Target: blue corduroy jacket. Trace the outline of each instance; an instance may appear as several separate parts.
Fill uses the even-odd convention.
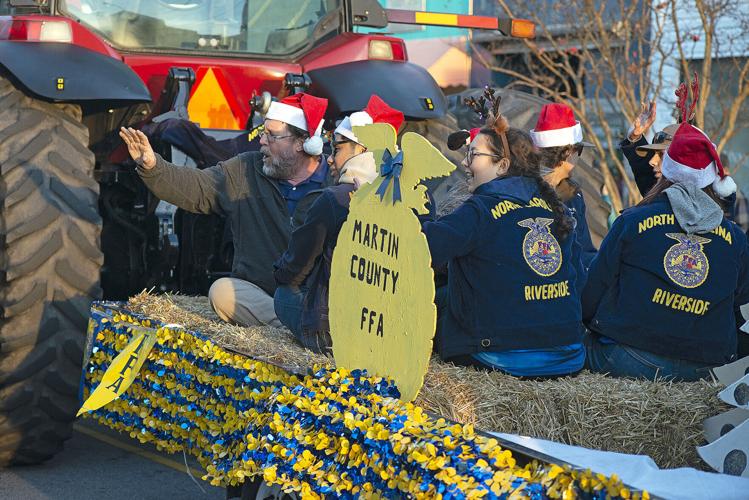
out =
[[[288,249],[274,265],[274,277],[279,285],[304,286],[306,291],[302,306],[302,329],[306,332],[318,332],[329,331],[328,300],[329,282],[332,264],[332,257],[339,233],[348,215],[351,196],[355,187],[350,184],[340,184],[325,189],[317,200],[313,203],[308,212],[304,224],[293,232]]]
[[[584,319],[593,330],[618,342],[661,355],[714,365],[722,364],[735,358],[737,346],[736,308],[749,301],[749,256],[746,236],[735,223],[725,220],[712,233],[688,235],[679,226],[667,197],[662,195],[648,205],[629,209],[617,218],[591,265],[582,299]]]
[[[560,242],[552,233],[553,214],[541,197],[535,180],[524,177],[498,178],[478,187],[470,198],[453,213],[422,226],[428,241],[434,268],[448,263],[449,312],[461,327],[461,335],[448,335],[438,332],[436,343],[439,354],[444,358],[480,352],[500,352],[515,349],[545,348],[581,343],[583,330],[579,294],[585,271],[581,263],[580,248],[573,233]]]

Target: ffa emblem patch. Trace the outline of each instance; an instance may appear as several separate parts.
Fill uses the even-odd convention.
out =
[[[669,278],[676,284],[685,288],[695,288],[703,284],[707,277],[709,270],[709,262],[703,250],[703,245],[709,243],[710,239],[694,235],[679,233],[665,233],[669,237],[679,242],[669,248],[664,257],[664,268]]]
[[[530,268],[535,272],[541,276],[547,277],[553,275],[560,269],[562,262],[562,255],[561,248],[558,242],[551,232],[549,226],[553,223],[553,219],[543,218],[540,217],[535,219],[530,218],[518,222],[519,226],[531,229],[524,237],[522,246],[524,259]]]

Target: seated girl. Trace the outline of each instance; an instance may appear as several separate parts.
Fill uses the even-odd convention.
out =
[[[585,356],[578,285],[583,276],[579,247],[573,232],[574,220],[551,186],[542,179],[533,145],[527,133],[510,127],[498,110],[498,101],[494,101],[487,123],[473,139],[462,164],[468,174],[471,197],[452,213],[423,226],[435,267],[448,266],[448,285],[438,289],[436,300],[438,311],[436,348],[441,358],[455,363],[502,371],[516,376],[531,377],[549,377],[573,374],[582,368]]]
[[[735,191],[735,183],[726,176],[714,145],[701,130],[682,122],[663,158],[661,169],[662,177],[640,203],[617,218],[592,263],[582,299],[584,317],[592,333],[586,340],[590,370],[618,376],[652,378],[661,377],[690,381],[709,377],[709,368],[732,361],[736,357],[737,345],[736,311],[739,305],[749,302],[749,257],[746,237],[737,225],[725,219],[719,200]]]
[[[301,345],[316,352],[328,352],[331,347],[328,317],[328,289],[333,251],[341,228],[348,215],[351,196],[359,184],[372,182],[378,175],[376,159],[359,140],[353,132],[353,127],[374,123],[390,123],[397,131],[404,119],[401,112],[391,108],[377,96],[373,95],[364,111],[355,113],[343,120],[334,132],[333,152],[327,159],[331,173],[337,180],[336,185],[325,189],[321,195],[310,208],[304,223],[294,230],[287,250],[275,264],[274,278],[279,285],[274,296],[274,305],[277,318],[290,330]]]
[[[577,159],[582,153],[583,147],[591,145],[584,142],[581,125],[575,118],[572,109],[563,104],[552,103],[544,106],[541,111],[535,128],[529,132],[534,144],[538,150],[541,173],[545,180],[554,188],[563,202],[571,211],[576,220],[575,232],[576,237],[582,248],[582,260],[587,269],[597,251],[592,242],[586,218],[586,207],[581,188],[570,176]]]

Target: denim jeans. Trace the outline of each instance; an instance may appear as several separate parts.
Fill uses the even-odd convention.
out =
[[[305,294],[305,290],[299,287],[283,286],[279,286],[276,290],[274,296],[274,308],[277,316],[283,325],[285,326],[298,338],[301,334],[301,323],[303,302]]]
[[[594,333],[585,336],[585,343],[587,352],[586,367],[594,372],[605,373],[615,377],[625,377],[642,378],[652,380],[656,378],[665,378],[677,381],[694,381],[709,377],[709,366],[703,363],[673,358],[657,354],[615,342],[602,341],[601,336]]]
[[[542,380],[553,379],[561,377],[572,376],[579,372],[582,355],[578,355],[577,367],[574,372],[558,374],[546,374],[534,376],[522,376],[507,370],[528,370],[527,366],[523,367],[522,365],[527,362],[526,353],[517,352],[509,355],[517,358],[516,362],[512,363],[513,367],[502,367],[486,363],[479,359],[474,355],[469,354],[451,357],[445,360],[459,366],[471,366],[481,369],[491,371],[497,371],[528,380]],[[435,300],[435,304],[437,308],[437,336],[457,336],[462,335],[460,326],[449,311],[449,294],[447,285],[436,289]],[[549,368],[545,364],[545,368]]]
[[[281,286],[276,289],[274,296],[274,306],[276,314],[281,323],[289,329],[297,341],[304,347],[319,353],[325,353],[329,352],[332,345],[330,334],[326,331],[324,332],[306,331],[302,326],[303,304],[306,293],[306,289],[297,287],[285,286]]]

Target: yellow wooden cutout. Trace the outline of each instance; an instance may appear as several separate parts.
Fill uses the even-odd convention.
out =
[[[400,178],[401,202],[393,203],[394,182],[390,182],[382,201],[376,191],[384,179],[381,175],[371,184],[365,184],[353,196],[348,217],[341,230],[333,257],[329,298],[331,334],[336,365],[352,369],[367,369],[369,373],[393,378],[405,402],[413,400],[421,388],[428,366],[436,324],[435,289],[428,246],[414,209],[425,213],[426,189],[419,185],[420,180],[448,175],[456,167],[425,139],[417,134],[408,133],[403,136],[403,168]],[[386,147],[396,156],[396,138],[394,129],[385,123],[353,128],[354,132],[379,162]]]
[[[353,132],[362,144],[366,146],[369,151],[373,153],[375,160],[379,162],[382,158],[385,149],[389,149],[394,156],[397,150],[397,139],[396,132],[392,125],[385,123],[377,123],[364,126],[359,126],[353,127]]]

